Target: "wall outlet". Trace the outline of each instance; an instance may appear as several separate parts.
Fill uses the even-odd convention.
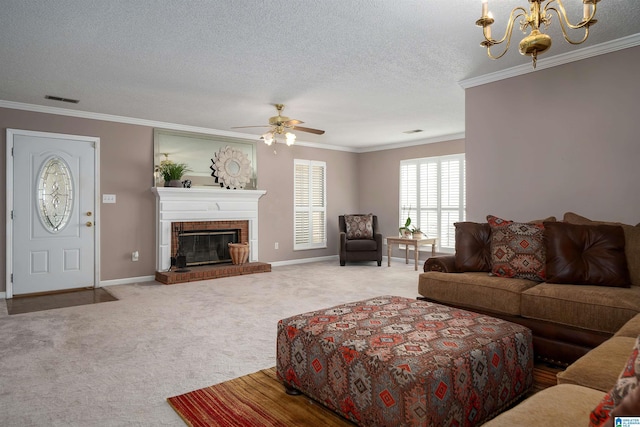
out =
[[[102,202],[105,203],[111,203],[115,204],[116,202],[116,195],[114,194],[103,194],[103,198]]]
[[[275,250],[279,249],[279,244],[280,243],[276,242],[274,244],[274,249],[277,249]]]
[[[135,262],[139,260],[139,253],[138,251],[134,251],[133,253],[132,251],[132,255],[131,258],[133,262]]]

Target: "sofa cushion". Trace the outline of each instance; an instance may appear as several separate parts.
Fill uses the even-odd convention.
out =
[[[535,394],[487,423],[483,424],[483,427],[523,426],[532,427],[567,426],[586,425],[591,411],[603,397],[604,393],[590,388],[569,384],[563,384],[547,388]]]
[[[545,249],[543,239],[544,225],[540,223],[520,223],[499,218],[488,214],[487,220],[491,228],[491,274],[502,277],[512,277],[540,281],[545,280]]]
[[[373,239],[373,214],[368,214],[366,215],[344,215],[346,228],[346,235],[347,239]]]
[[[431,271],[420,274],[418,293],[427,298],[441,303],[455,305],[471,309],[477,309],[512,315],[519,315],[521,310],[521,292],[532,287],[536,286],[537,282],[524,279],[507,279],[490,275],[485,272],[445,273]]]
[[[603,397],[601,401],[592,412],[590,418],[590,426],[600,426],[604,424],[610,416],[611,410],[621,403],[624,397],[628,394],[630,390],[637,387],[640,379],[640,337],[638,337],[632,350],[617,381],[608,393]]]
[[[455,266],[457,271],[462,272],[470,271],[481,272],[489,272],[491,269],[491,254],[490,250],[491,238],[491,229],[488,223],[460,222],[454,223],[455,229]]]
[[[563,220],[570,223],[587,225],[592,224],[621,225],[625,235],[625,250],[630,278],[632,285],[640,286],[640,256],[637,255],[640,254],[640,224],[635,226],[624,224],[598,221],[594,221],[571,212],[568,212],[564,214]]]
[[[575,384],[599,390],[606,393],[613,387],[617,380],[622,367],[627,360],[633,348],[636,341],[636,337],[622,337],[614,336],[588,352],[564,370],[556,375],[558,384]]]
[[[640,315],[636,315],[628,321],[616,332],[614,336],[626,337],[630,337],[634,338],[640,335]]]
[[[630,287],[630,282],[625,253],[625,237],[622,227],[610,225],[580,225],[556,222],[546,222],[545,228],[546,267],[547,283],[567,283],[583,285],[592,285]]]
[[[598,286],[575,286],[563,284],[542,283],[524,291],[521,296],[521,314],[526,317],[558,323],[613,334],[640,311],[640,287],[622,288]]]

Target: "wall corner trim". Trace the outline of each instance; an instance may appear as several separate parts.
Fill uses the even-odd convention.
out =
[[[640,45],[640,33],[636,33],[622,38],[587,47],[574,50],[570,52],[545,58],[539,58],[537,62],[537,68],[533,69],[530,63],[520,65],[503,70],[472,78],[461,80],[459,83],[462,88],[466,89],[534,72],[538,70],[546,69],[589,58],[633,47]]]

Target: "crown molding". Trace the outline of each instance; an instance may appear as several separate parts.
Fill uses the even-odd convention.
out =
[[[31,104],[0,100],[0,107],[5,108],[21,110],[89,119],[120,123],[145,126],[155,128],[159,128],[224,136],[234,137],[253,140],[257,139],[255,135],[227,131],[209,128],[199,127],[172,123],[143,119],[121,116],[55,107]]]
[[[371,152],[402,148],[423,145],[440,142],[450,141],[465,138],[465,132],[459,132],[461,133],[450,134],[444,135],[412,141],[375,146],[365,147],[357,149],[356,150],[357,153]]]
[[[261,140],[256,135],[225,131],[217,129],[200,127],[121,116],[54,107],[0,100],[0,108],[14,109],[49,114],[59,115],[89,119],[159,128],[173,130],[199,133],[240,138],[257,142]],[[357,153],[393,149],[464,138],[464,133],[453,134],[415,141],[357,148],[301,141],[296,141],[295,145],[319,149]]]
[[[537,68],[533,69],[530,64],[526,64],[520,65],[503,70],[472,78],[461,80],[458,85],[465,89],[490,83],[513,77],[531,73],[537,70],[546,69],[589,58],[633,47],[640,45],[640,32],[629,36],[595,45],[574,50],[574,51],[545,58],[539,58],[537,62]]]

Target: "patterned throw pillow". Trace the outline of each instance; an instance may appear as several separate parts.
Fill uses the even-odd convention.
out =
[[[637,387],[640,379],[640,360],[639,356],[640,350],[640,335],[636,340],[634,347],[630,356],[614,387],[606,394],[596,408],[591,413],[589,427],[603,426],[610,416],[612,410],[619,405],[628,393],[632,390]]]
[[[520,223],[499,218],[488,214],[487,220],[491,228],[491,273],[496,276],[520,278],[543,282],[545,278],[545,248],[543,239],[544,227],[543,223]]]
[[[346,227],[346,235],[347,239],[373,239],[373,214],[368,214],[366,215],[344,215]]]

